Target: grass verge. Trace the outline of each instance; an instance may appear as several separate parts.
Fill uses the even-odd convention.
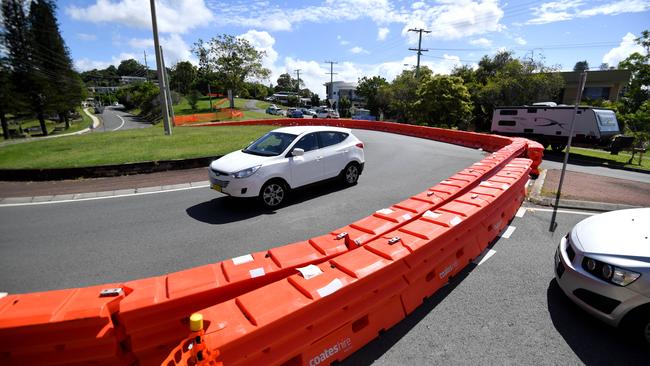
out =
[[[614,167],[622,167],[640,169],[645,170],[650,172],[650,154],[646,153],[644,155],[640,166],[638,163],[639,160],[638,155],[635,155],[634,160],[631,164],[627,163],[632,155],[627,151],[622,151],[617,155],[611,155],[609,152],[600,150],[575,147],[571,147],[570,157],[574,159],[579,159],[591,161],[603,165]],[[550,153],[549,149],[546,153]]]
[[[275,126],[178,127],[173,130],[173,136],[165,136],[161,124],[151,128],[106,132],[96,132],[88,134],[9,145],[0,147],[0,169],[35,169],[80,167],[190,158],[221,155],[240,149]]]

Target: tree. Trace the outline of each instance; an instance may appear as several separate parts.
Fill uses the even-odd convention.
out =
[[[277,84],[275,87],[275,92],[293,92],[297,90],[301,86],[305,84],[300,79],[300,86],[297,79],[293,79],[290,74],[284,73],[279,76],[277,80]]]
[[[599,70],[608,70],[610,67],[608,63],[601,63],[600,67],[599,65]]]
[[[170,73],[170,86],[175,89],[179,92],[183,94],[187,94],[192,87],[195,81],[197,74],[196,67],[187,61],[180,61],[173,66]]]
[[[311,95],[311,105],[314,107],[320,106],[320,100],[319,95],[314,93],[314,94]]]
[[[0,122],[4,139],[9,139],[9,132],[8,123],[6,115],[8,113],[13,109],[13,93],[14,93],[10,70],[7,61],[5,57],[0,57],[0,85],[3,85],[0,88]]]
[[[25,6],[24,0],[2,0],[2,16],[3,20],[2,35],[1,39],[6,53],[5,64],[7,73],[3,76],[8,78],[10,84],[13,88],[13,94],[5,90],[2,103],[8,107],[11,106],[6,112],[10,110],[17,112],[30,108],[30,101],[36,94],[30,85],[32,66],[30,62],[30,53],[29,30],[27,18],[24,12]],[[7,97],[12,96],[10,100]]]
[[[399,122],[413,122],[415,119],[413,105],[416,101],[417,95],[418,79],[415,79],[415,70],[405,70],[391,82],[388,95],[381,95],[386,100],[391,100],[388,106],[390,109],[390,116],[394,118]],[[432,73],[428,67],[422,66],[419,73],[420,78],[430,77]]]
[[[122,60],[117,68],[117,74],[120,76],[139,76],[146,77],[145,70],[145,66],[141,64],[135,59],[129,59],[127,60]]]
[[[200,95],[198,91],[194,89],[192,89],[189,93],[186,98],[187,98],[189,104],[192,111],[196,111],[197,107],[197,104],[200,97]]]
[[[55,17],[55,3],[49,0],[31,1],[29,17],[30,28],[31,54],[34,67],[32,81],[38,92],[37,113],[44,135],[47,135],[47,130],[45,125],[43,113],[48,112],[53,112],[58,114],[60,122],[65,122],[67,128],[69,128],[68,112],[76,107],[84,96],[83,84],[78,74],[74,71],[71,57],[59,30],[57,21]]]
[[[267,79],[271,71],[263,67],[261,62],[266,53],[263,51],[258,51],[245,39],[223,34],[213,38],[207,42],[200,40],[194,44],[193,51],[199,59],[200,68],[205,72],[209,73],[214,72],[218,81],[224,92],[229,89],[233,91],[234,94],[243,87],[245,81],[252,79]]]
[[[645,55],[635,52],[619,63],[618,68],[630,70],[632,75],[629,85],[623,99],[624,108],[623,113],[634,113],[646,101],[650,98],[650,54],[646,51]],[[642,46],[650,42],[650,35],[648,31],[644,31],[645,38],[639,38],[635,41]]]
[[[372,78],[363,77],[358,80],[358,84],[356,89],[356,93],[365,98],[367,110],[368,108],[373,116],[379,116],[380,111],[385,111],[387,106],[386,101],[378,98],[378,92],[381,87],[390,85],[383,77],[377,76],[370,77]]]
[[[578,61],[574,66],[573,71],[580,72],[589,70],[589,65],[587,61],[585,60],[581,61]]]
[[[456,76],[436,75],[432,77],[427,76],[420,80],[420,84],[417,89],[417,100],[414,104],[415,112],[417,116],[417,122],[432,126],[441,126],[458,127],[465,129],[472,116],[472,106],[470,93],[463,83],[463,79]]]

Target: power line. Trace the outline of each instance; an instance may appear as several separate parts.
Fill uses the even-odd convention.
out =
[[[297,87],[299,93],[300,91],[300,73],[301,69],[295,69],[297,70],[293,70],[297,73]]]
[[[417,49],[411,48],[408,50],[417,51],[417,57],[416,76],[415,74],[416,80],[419,76],[420,60],[420,55],[421,57],[423,51],[428,53],[428,49],[423,49],[421,48],[422,38],[422,33],[431,33],[431,31],[429,30],[425,30],[421,28],[416,28],[412,29],[409,29],[408,32],[418,32],[419,34],[419,38],[418,47]]]

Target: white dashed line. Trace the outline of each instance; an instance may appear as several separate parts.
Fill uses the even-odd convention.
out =
[[[510,238],[510,237],[515,230],[517,228],[513,226],[508,226],[504,233],[501,236],[501,237],[506,239]]]
[[[572,211],[566,210],[557,210],[557,213],[573,214],[577,215],[592,216],[597,214],[599,213],[589,212]],[[528,211],[535,212],[553,212],[553,209],[535,208],[527,208]]]
[[[527,210],[527,208],[521,207],[520,207],[515,215],[516,217],[521,218],[523,217]]]
[[[482,264],[495,254],[496,254],[496,251],[491,249],[486,250],[488,251],[482,253],[479,257],[476,258],[473,262],[479,266]]]

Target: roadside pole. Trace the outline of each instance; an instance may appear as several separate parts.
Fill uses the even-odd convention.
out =
[[[565,174],[567,162],[568,162],[574,129],[575,121],[579,105],[580,104],[582,95],[587,76],[587,72],[583,71],[580,76],[579,85],[577,91],[576,100],[569,133],[567,145],[565,152],[564,159],[557,191],[556,196],[555,203],[553,207],[553,212],[549,229],[549,231],[554,232],[557,227],[556,219],[557,211],[561,194],[561,191]]]
[[[164,55],[162,47],[160,49],[161,58],[161,62],[163,67],[165,83],[165,86],[167,94],[168,107],[170,119],[171,120],[173,126],[174,117],[175,117],[173,108],[173,104],[169,79],[169,75],[168,75],[164,60]]]
[[[156,54],[156,58],[158,81],[160,92],[161,114],[162,112],[165,134],[166,135],[171,135],[172,131],[169,116],[169,112],[167,98],[167,91],[165,86],[165,82],[163,66],[161,60],[162,56],[161,55],[157,26],[157,22],[155,6],[155,0],[150,0],[152,23],[152,28],[154,40],[154,49]]]

